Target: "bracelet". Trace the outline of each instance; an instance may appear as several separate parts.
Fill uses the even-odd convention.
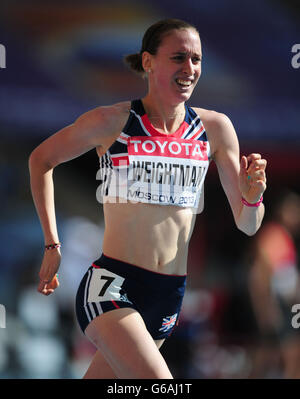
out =
[[[244,205],[250,207],[257,207],[261,204],[263,200],[263,196],[262,195],[258,202],[254,203],[250,203],[242,197],[241,200]]]
[[[45,245],[45,249],[48,250],[52,249],[59,248],[61,247],[61,243],[59,241],[58,243],[48,244],[50,245]]]

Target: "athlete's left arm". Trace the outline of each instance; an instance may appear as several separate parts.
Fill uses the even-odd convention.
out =
[[[242,197],[249,203],[253,204],[258,202],[266,189],[266,177],[265,170],[267,161],[262,158],[260,154],[254,153],[240,158],[239,142],[234,128],[230,120],[226,115],[212,111],[208,111],[207,124],[206,128],[212,151],[212,156],[216,164],[222,186],[225,192],[231,207],[237,227],[242,231],[248,235],[254,235],[260,226],[264,215],[264,207],[263,203],[256,207],[246,206],[241,202]]]

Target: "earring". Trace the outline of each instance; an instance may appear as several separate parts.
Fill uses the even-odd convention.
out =
[[[148,70],[148,73],[151,73],[152,71],[150,67]]]

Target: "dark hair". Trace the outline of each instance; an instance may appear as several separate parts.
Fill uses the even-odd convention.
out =
[[[146,51],[155,56],[164,36],[173,30],[186,29],[193,29],[199,33],[196,27],[189,23],[182,20],[176,19],[165,19],[157,22],[149,27],[146,31],[143,38],[141,51],[138,53],[128,55],[124,57],[124,61],[127,66],[132,70],[137,73],[142,74],[145,72],[142,65],[142,53]]]

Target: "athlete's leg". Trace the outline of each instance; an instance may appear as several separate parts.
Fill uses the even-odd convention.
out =
[[[154,340],[155,343],[158,348],[159,350],[160,348],[164,342],[165,340],[166,339],[162,339],[158,340]]]
[[[97,350],[88,369],[83,378],[86,379],[117,379],[116,375],[109,364],[108,364],[100,350]],[[160,348],[165,340],[161,339],[162,340],[154,340],[155,343],[158,348]]]
[[[88,369],[83,377],[83,379],[117,379],[116,375],[109,364],[108,363],[99,349],[97,349],[97,350],[93,357]]]
[[[95,365],[98,360],[100,368],[104,364],[100,355],[103,355],[103,358],[110,367],[113,373],[111,375],[109,369],[106,365],[105,370],[106,378],[164,378],[169,379],[173,378],[163,357],[147,329],[141,316],[137,311],[131,308],[122,308],[107,312],[96,318],[89,324],[85,331],[86,336],[92,341],[101,353],[97,354],[93,360]],[[84,377],[94,375],[94,368]],[[99,372],[97,377],[89,377],[92,378],[99,378]],[[161,339],[158,345],[162,344]]]
[[[299,337],[293,336],[285,340],[281,344],[281,349],[283,364],[283,378],[288,379],[300,379],[300,342]]]

